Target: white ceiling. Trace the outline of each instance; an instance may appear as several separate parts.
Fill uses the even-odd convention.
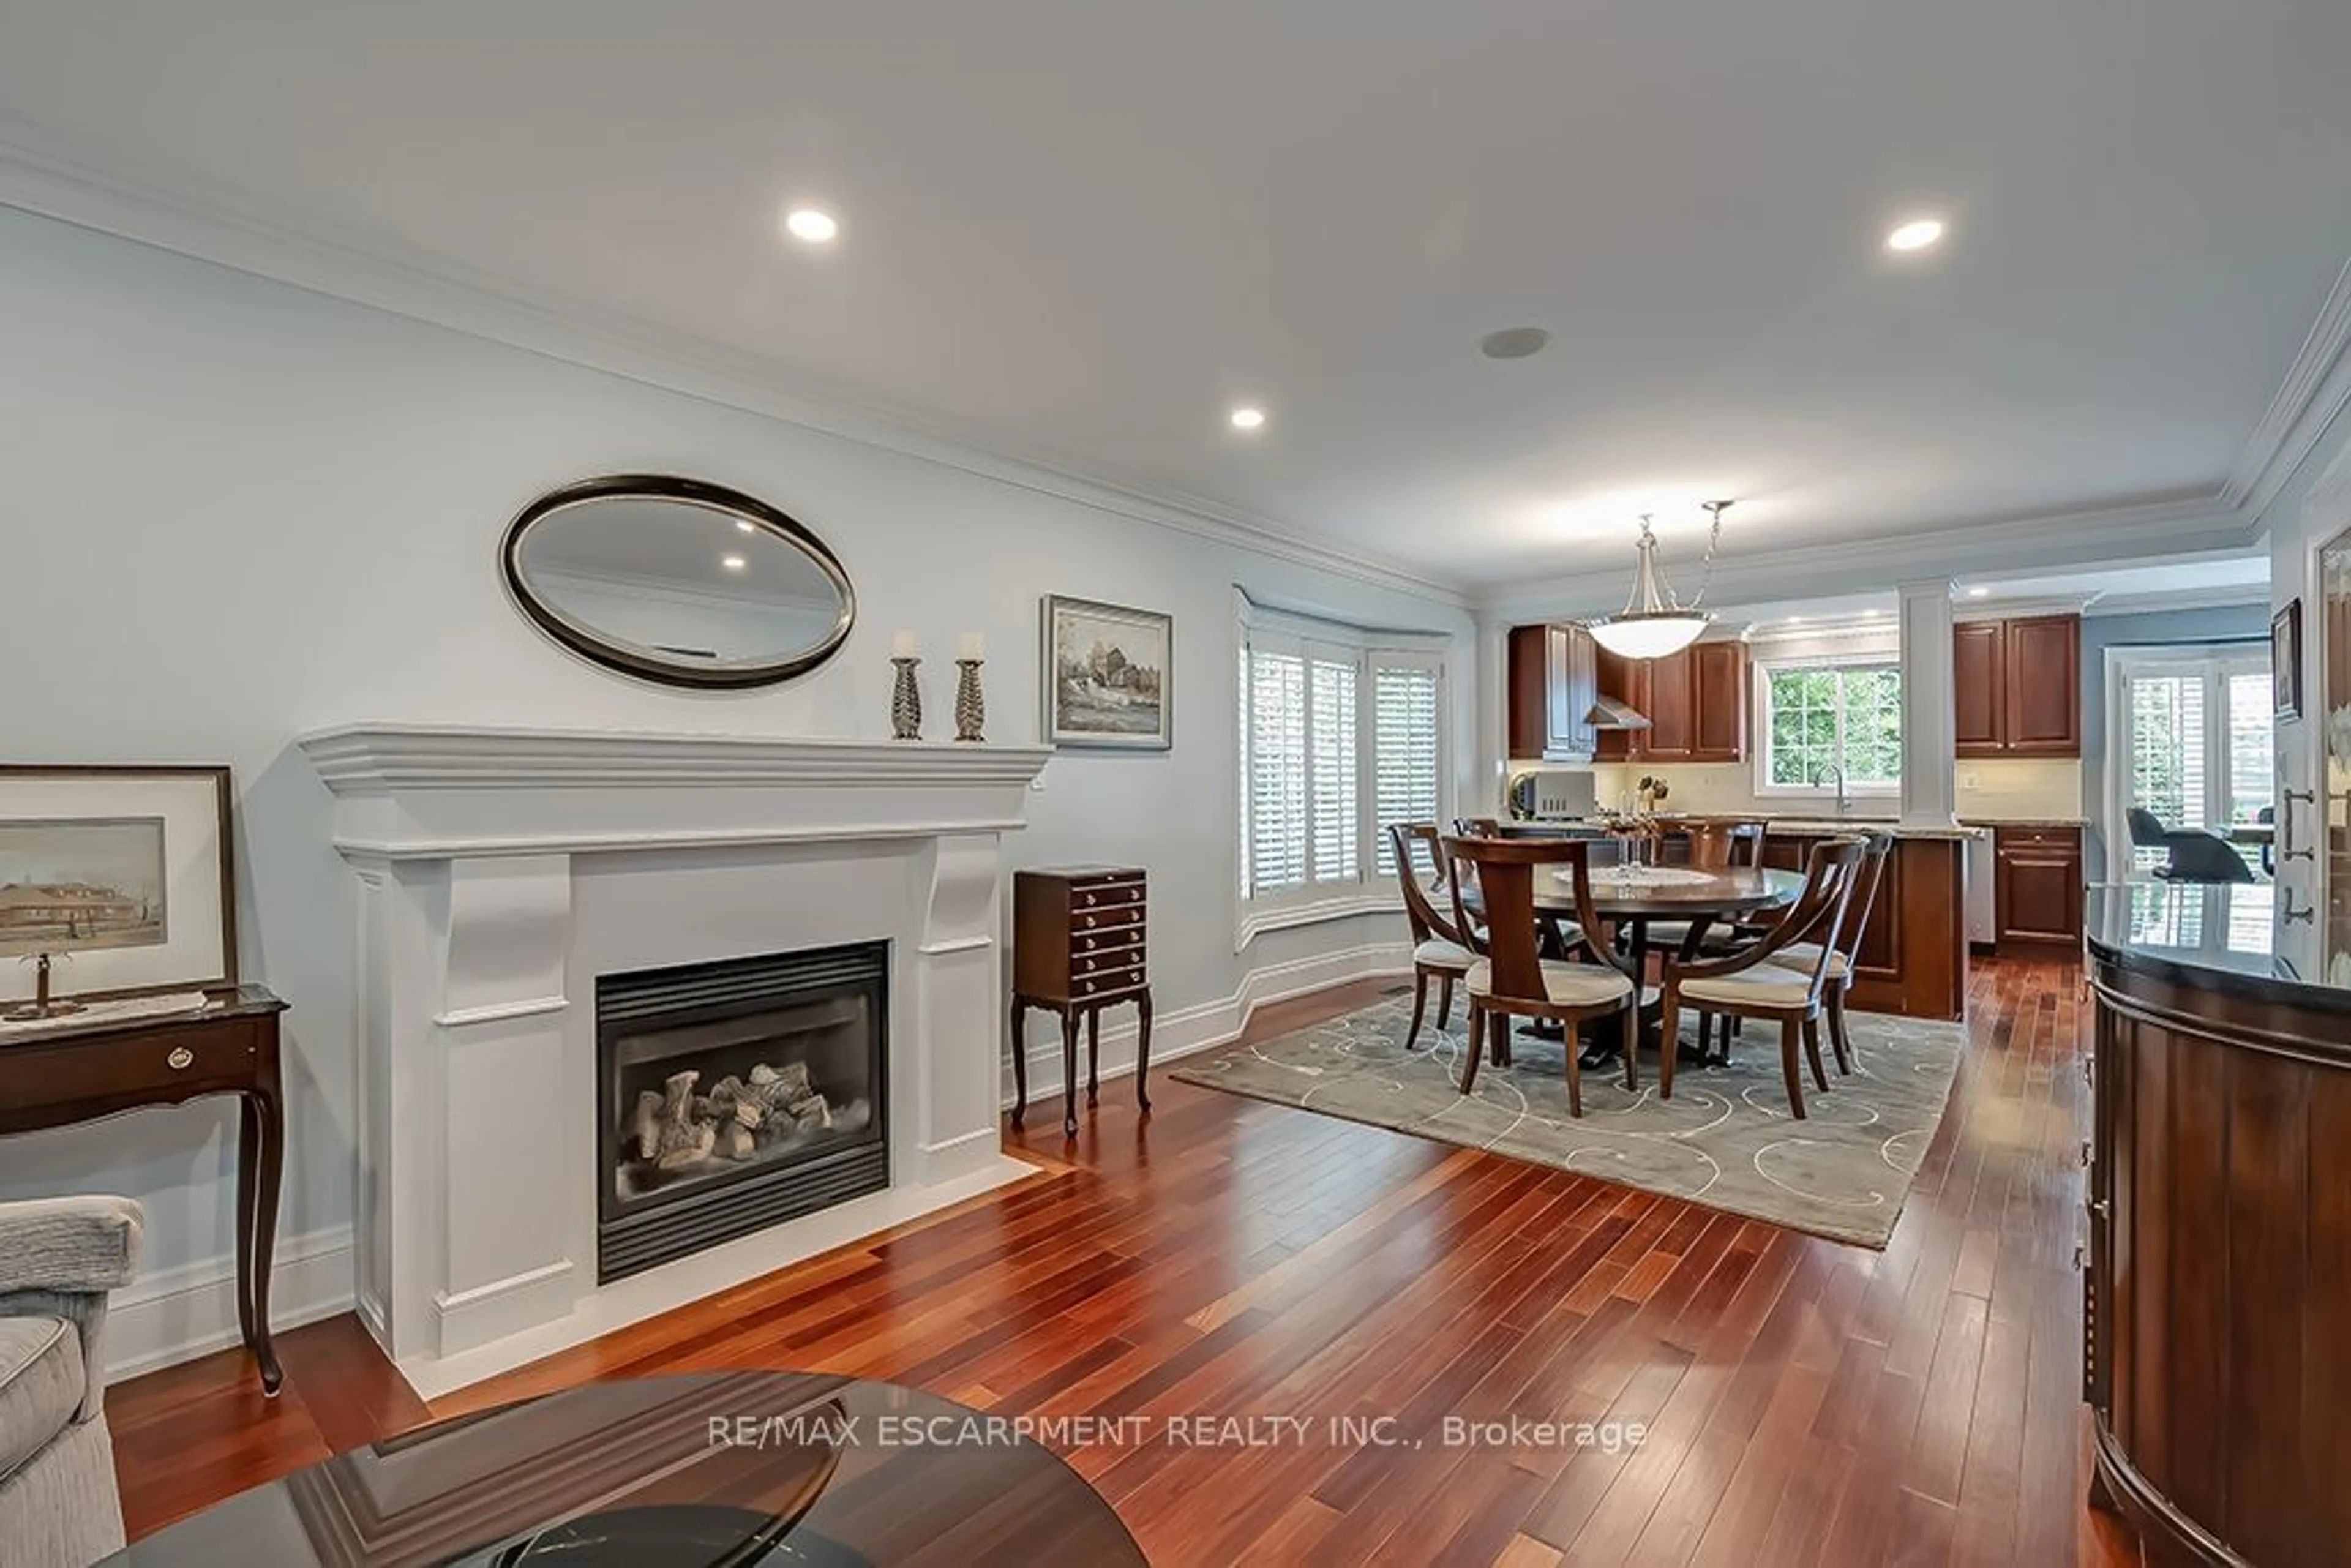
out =
[[[307,226],[354,247],[726,347],[994,449],[1222,509],[1468,585],[1622,565],[1641,504],[1689,542],[1704,496],[1730,495],[1734,554],[2216,493],[2232,475],[2351,252],[2351,6],[2339,0],[2008,0],[1894,6],[1878,0],[1658,0],[1644,6],[1374,0],[402,0],[398,5],[293,0],[0,1],[0,142]],[[827,205],[844,230],[823,254],[779,240],[777,215],[796,201]],[[1878,243],[1894,220],[1931,209],[1953,225],[1939,252],[1895,259]],[[1481,333],[1524,323],[1554,334],[1541,357],[1498,364],[1475,351]],[[1254,437],[1225,426],[1237,401],[1271,411]]]

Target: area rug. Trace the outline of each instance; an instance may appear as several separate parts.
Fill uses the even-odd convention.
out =
[[[1583,1116],[1568,1117],[1562,1045],[1516,1032],[1511,1067],[1482,1066],[1471,1096],[1457,1089],[1467,1028],[1458,1013],[1449,1030],[1425,1028],[1416,1051],[1403,1051],[1410,999],[1402,998],[1269,1040],[1231,1046],[1188,1061],[1173,1075],[1181,1081],[1588,1175],[1845,1242],[1883,1249],[1943,1113],[1964,1040],[1963,1026],[1869,1013],[1849,1015],[1855,1071],[1841,1076],[1827,1055],[1832,1088],[1823,1094],[1805,1077],[1806,1120],[1792,1118],[1782,1080],[1776,1025],[1749,1025],[1728,1066],[1678,1066],[1673,1101],[1657,1098],[1653,1057],[1644,1054],[1640,1090],[1626,1092],[1620,1069],[1583,1073]]]

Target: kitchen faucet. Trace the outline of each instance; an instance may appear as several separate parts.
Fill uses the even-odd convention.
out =
[[[1836,814],[1840,820],[1847,815],[1849,808],[1845,773],[1841,764],[1826,763],[1816,771],[1813,782],[1815,786],[1822,784],[1831,773],[1834,774],[1836,786]]]

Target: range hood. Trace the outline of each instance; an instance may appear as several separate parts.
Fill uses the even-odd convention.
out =
[[[1651,722],[1647,717],[1619,700],[1602,695],[1597,697],[1583,721],[1592,729],[1608,731],[1626,731],[1646,730],[1651,727]]]

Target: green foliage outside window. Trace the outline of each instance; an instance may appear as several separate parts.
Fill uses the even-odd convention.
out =
[[[1773,785],[1812,786],[1841,767],[1848,787],[1899,784],[1901,762],[1901,679],[1898,666],[1777,668],[1769,674],[1768,777]]]

